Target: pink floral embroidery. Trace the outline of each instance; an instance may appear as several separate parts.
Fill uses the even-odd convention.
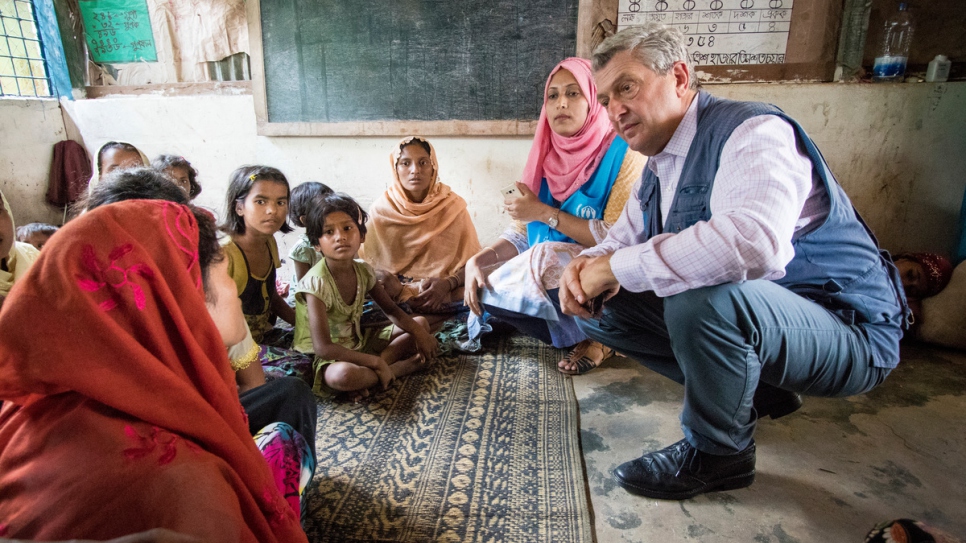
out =
[[[147,437],[141,436],[131,425],[125,425],[125,434],[140,446],[124,449],[123,453],[128,460],[137,460],[151,454],[159,447],[164,450],[158,460],[158,464],[162,466],[167,464],[174,460],[177,454],[176,444],[179,439],[176,435],[170,433],[156,426],[152,428],[151,435]],[[191,450],[196,452],[201,449],[189,440],[180,440]]]
[[[78,276],[77,281],[80,288],[89,292],[96,292],[106,287],[110,287],[110,299],[102,301],[98,306],[104,311],[110,311],[119,305],[122,296],[120,290],[127,285],[131,289],[137,309],[142,311],[146,305],[146,296],[141,286],[131,280],[135,274],[147,279],[154,279],[154,273],[146,264],[136,263],[125,268],[119,265],[118,261],[133,250],[133,245],[125,244],[114,248],[108,256],[109,264],[105,265],[97,258],[93,246],[87,244],[82,251],[82,265],[92,278],[87,278]]]
[[[195,218],[188,208],[165,201],[164,210],[164,221],[168,236],[179,250],[183,252],[190,258],[186,268],[189,272],[194,265],[199,262],[199,254],[196,241],[198,236],[196,231]],[[196,279],[196,287],[201,288],[201,279],[200,273]],[[176,214],[172,219],[169,215],[170,210],[175,210]],[[172,223],[177,231],[177,235],[172,230]]]

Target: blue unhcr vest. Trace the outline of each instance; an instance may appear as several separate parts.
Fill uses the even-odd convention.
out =
[[[819,304],[835,314],[847,324],[857,326],[869,338],[875,367],[894,368],[899,362],[899,341],[910,314],[897,270],[886,252],[879,250],[877,241],[835,179],[820,152],[799,124],[775,106],[763,103],[730,101],[699,92],[697,132],[688,152],[677,189],[662,230],[658,178],[649,168],[645,168],[639,194],[647,238],[662,232],[679,232],[696,223],[711,219],[710,197],[722,149],[735,128],[749,118],[766,114],[781,117],[794,127],[797,140],[805,149],[829,196],[829,215],[821,225],[793,241],[794,257],[786,266],[786,275],[774,282],[803,297]]]
[[[585,220],[602,219],[611,190],[621,168],[628,146],[622,138],[615,136],[592,177],[562,203],[558,203],[551,194],[546,179],[542,180],[538,196],[541,202]],[[578,243],[567,236],[539,221],[533,221],[527,224],[527,234],[529,246],[532,247],[541,242],[550,241]]]

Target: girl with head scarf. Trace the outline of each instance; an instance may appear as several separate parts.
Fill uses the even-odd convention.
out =
[[[93,172],[88,185],[88,191],[101,182],[107,176],[113,172],[141,167],[149,167],[151,163],[146,155],[132,144],[126,142],[108,141],[100,147],[93,161]]]
[[[161,527],[212,542],[306,542],[296,514],[283,497],[265,459],[252,438],[239,398],[225,346],[239,341],[246,333],[233,283],[217,242],[213,220],[206,212],[167,201],[132,200],[104,206],[85,213],[60,230],[6,303],[0,316],[0,401],[0,521],[0,536],[44,540],[76,538],[102,540]]]
[[[25,275],[27,271],[39,255],[37,249],[28,243],[16,241],[16,227],[12,211],[8,202],[0,190],[0,200],[2,200],[2,209],[0,209],[0,308],[4,302],[15,282]]]
[[[571,374],[583,373],[596,367],[608,354],[601,344],[587,340],[571,317],[562,314],[556,294],[562,268],[581,251],[602,241],[610,227],[620,215],[634,182],[640,179],[646,158],[630,149],[615,132],[604,109],[597,101],[597,92],[589,61],[579,58],[567,58],[550,72],[545,88],[544,101],[534,139],[521,181],[516,184],[517,197],[506,199],[507,211],[517,221],[498,241],[470,258],[466,267],[465,301],[475,316],[482,316],[484,310],[512,324],[522,331],[557,347],[573,347],[570,355],[559,363],[560,371]],[[479,325],[471,316],[471,331]]]
[[[390,158],[394,179],[389,188],[370,208],[368,229],[360,255],[375,268],[411,283],[413,297],[408,302],[417,312],[438,311],[449,303],[461,301],[465,262],[481,248],[476,231],[468,212],[465,200],[438,179],[439,168],[434,148],[424,137],[412,136],[404,139],[393,149]]]

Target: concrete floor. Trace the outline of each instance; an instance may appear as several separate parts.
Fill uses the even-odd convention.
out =
[[[913,345],[903,347],[902,362],[882,386],[863,396],[840,399],[806,397],[802,410],[781,419],[761,421],[757,430],[757,479],[748,489],[708,494],[684,502],[654,500],[629,494],[615,484],[610,471],[621,463],[682,439],[678,418],[683,388],[627,359],[614,357],[598,370],[572,378],[580,406],[582,443],[599,542],[674,542],[678,541],[776,543],[813,542],[860,543],[869,529],[878,522],[899,517],[917,518],[962,538],[966,528],[966,353]]]

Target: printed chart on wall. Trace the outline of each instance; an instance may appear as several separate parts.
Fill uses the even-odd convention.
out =
[[[733,65],[784,64],[793,4],[793,0],[619,0],[618,29],[650,22],[657,22],[679,28],[687,36],[686,43],[695,65]]]
[[[157,62],[157,54],[146,0],[80,0],[79,3],[90,53],[94,62],[120,63],[146,61]]]

